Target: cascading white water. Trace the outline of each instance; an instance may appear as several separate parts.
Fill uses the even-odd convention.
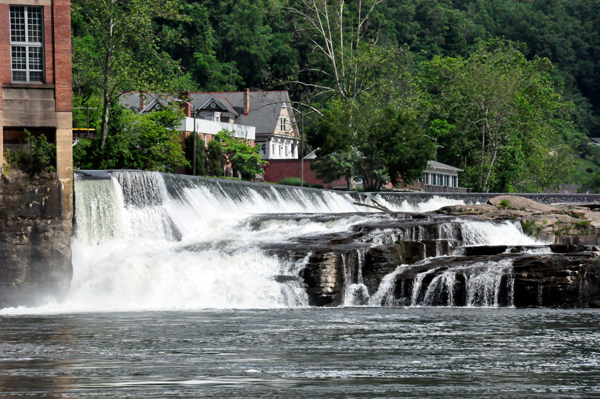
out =
[[[356,251],[357,256],[356,283],[351,283],[351,274],[350,265],[343,255],[342,255],[344,270],[344,276],[345,280],[343,298],[343,306],[358,306],[367,304],[369,300],[369,295],[368,288],[365,286],[363,278],[363,267],[365,260],[366,252],[363,248]]]
[[[545,243],[526,236],[523,232],[520,224],[507,221],[499,224],[495,224],[487,222],[479,222],[472,221],[466,222],[462,225],[462,231],[463,245],[467,246],[482,245],[540,245]]]
[[[353,214],[378,211],[356,204],[356,198],[349,194],[281,186],[273,186],[171,176],[156,172],[111,172],[109,178],[75,178],[76,229],[72,242],[74,273],[70,294],[61,304],[51,303],[35,311],[45,312],[110,311],[227,308],[263,308],[308,306],[308,298],[304,288],[297,278],[310,256],[298,260],[282,259],[261,248],[284,243],[296,237],[348,231],[357,223],[365,221],[366,216]],[[347,269],[343,305],[392,305],[396,275],[409,266],[403,265],[382,279],[381,285],[370,297],[362,278],[366,250],[358,250],[356,282],[348,280],[354,272]],[[498,224],[463,221],[461,230],[467,245],[496,244],[528,244],[532,241],[513,223]],[[371,246],[392,244],[398,240],[420,240],[431,234],[422,226],[413,226],[405,230],[380,230],[361,241]],[[421,212],[461,202],[437,197],[412,207],[406,201],[397,207],[378,197],[378,202],[395,211]],[[257,214],[303,214],[349,213],[326,221],[316,221],[312,219],[256,218]],[[437,239],[451,239],[457,234],[455,222],[440,225]],[[278,281],[275,276],[288,277]],[[451,284],[447,277],[442,283]]]
[[[427,276],[436,273],[436,268],[418,274],[414,281],[411,306],[431,306],[444,294],[446,298],[444,306],[455,306],[454,292],[458,273],[464,278],[465,288],[465,306],[470,307],[499,307],[502,279],[512,267],[512,259],[504,259],[497,261],[476,262],[468,265],[458,265],[440,273],[430,281],[422,298],[420,299],[424,280]],[[509,302],[512,306],[514,298],[514,280],[510,277],[507,282]]]

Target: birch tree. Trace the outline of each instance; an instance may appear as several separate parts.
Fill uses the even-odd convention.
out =
[[[309,67],[299,73],[307,75],[314,74],[319,76],[313,83],[309,79],[301,79],[296,82],[313,90],[316,95],[329,94],[338,95],[344,100],[357,100],[366,92],[377,90],[384,81],[383,77],[390,74],[389,68],[392,63],[394,50],[377,46],[377,31],[372,29],[370,18],[375,9],[384,0],[359,0],[355,5],[355,9],[349,10],[345,0],[296,0],[291,2],[287,9],[289,13],[295,17],[295,27],[297,35],[307,41],[313,58]]]

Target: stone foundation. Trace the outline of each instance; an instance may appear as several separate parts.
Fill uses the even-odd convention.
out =
[[[63,208],[63,197],[65,193],[64,186],[55,174],[44,174],[38,177],[32,178],[19,171],[12,171],[1,176],[0,189],[0,308],[13,306],[34,305],[41,303],[49,297],[61,298],[67,291],[72,277],[72,270],[70,240],[72,230],[71,217],[71,210]]]

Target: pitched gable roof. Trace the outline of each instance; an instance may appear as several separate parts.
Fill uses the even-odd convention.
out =
[[[450,171],[457,172],[461,172],[464,170],[445,164],[436,161],[430,160],[427,165],[427,169],[437,169]]]
[[[151,111],[154,109],[158,110],[159,109],[164,109],[169,107],[168,102],[166,99],[162,98],[155,98],[147,104],[141,112],[142,113],[146,113]]]
[[[279,121],[279,117],[284,106],[289,108],[290,116],[295,133],[297,129],[293,120],[293,113],[291,107],[291,103],[287,91],[270,91],[268,92],[250,92],[250,112],[244,116],[244,92],[234,92],[190,93],[191,101],[196,107],[200,107],[211,98],[222,99],[224,104],[230,104],[233,110],[239,115],[234,123],[243,125],[256,127],[256,134],[271,134],[275,131]]]
[[[236,117],[240,115],[234,108],[230,102],[226,99],[213,94],[206,99],[203,104],[195,108],[199,110],[210,109],[210,104],[214,103],[222,110],[231,114]],[[196,105],[192,97],[191,104]]]

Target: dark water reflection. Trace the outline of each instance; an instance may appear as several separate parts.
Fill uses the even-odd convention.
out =
[[[470,398],[493,397],[519,398],[526,397],[600,397],[600,311],[585,310],[443,309],[435,308],[409,309],[372,308],[368,309],[318,309],[233,311],[117,313],[40,316],[0,316],[0,397],[171,397],[353,397],[445,397]]]

